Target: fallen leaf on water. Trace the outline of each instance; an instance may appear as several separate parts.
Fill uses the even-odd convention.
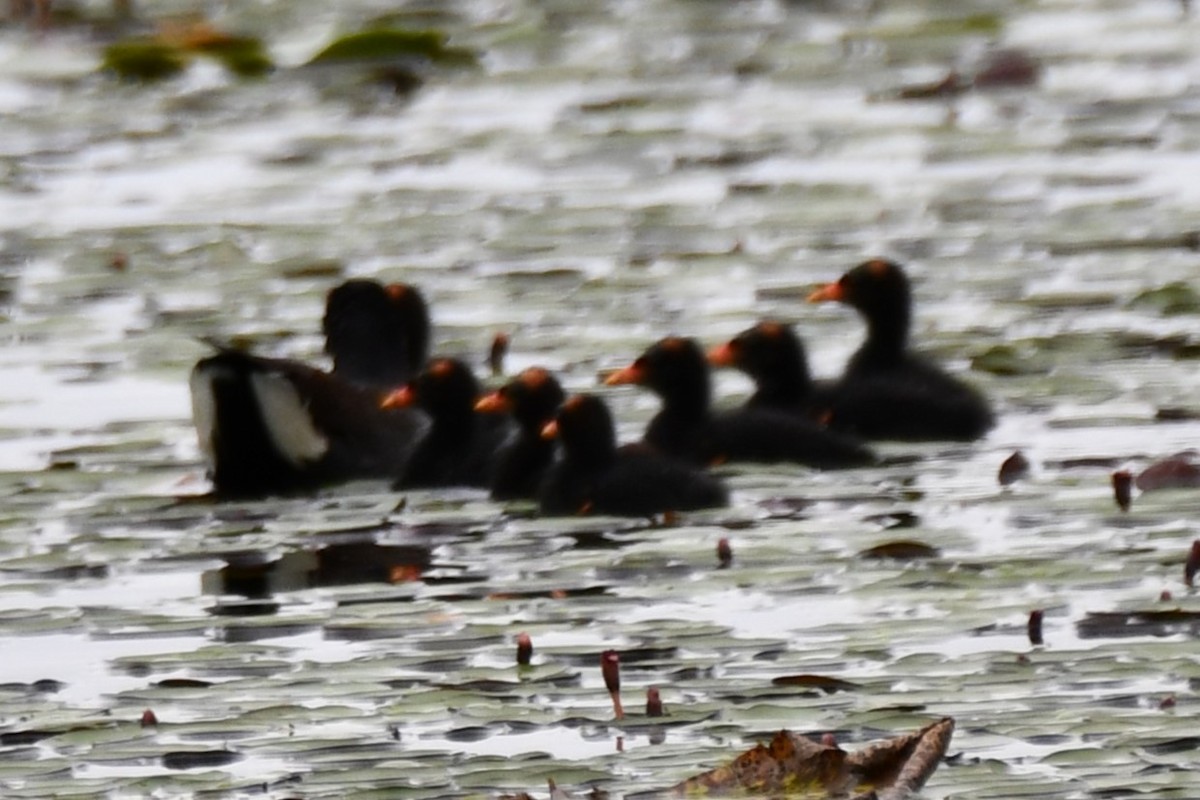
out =
[[[954,728],[953,718],[944,718],[915,732],[891,738],[854,752],[843,751],[834,744],[819,744],[805,737],[786,731],[778,732],[769,744],[760,744],[739,756],[731,763],[686,780],[667,790],[665,795],[681,797],[697,794],[720,795],[739,793],[806,795],[816,797],[844,796],[847,792],[857,792],[854,799],[901,800],[921,787],[938,766],[948,747]]]

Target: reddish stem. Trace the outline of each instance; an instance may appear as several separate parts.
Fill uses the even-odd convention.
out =
[[[1040,646],[1044,644],[1042,626],[1044,612],[1040,609],[1036,609],[1030,612],[1027,625],[1027,632],[1031,645]]]
[[[532,642],[530,636],[525,632],[521,632],[517,637],[517,654],[516,656],[517,664],[521,666],[528,666],[531,662],[533,650]]]
[[[624,718],[623,708],[620,699],[620,668],[619,655],[616,650],[605,650],[601,656],[601,665],[603,678],[612,700],[615,718],[619,720]]]
[[[660,717],[664,716],[664,710],[659,690],[657,687],[652,686],[647,688],[646,711],[647,717]]]
[[[731,565],[733,557],[732,549],[728,538],[722,537],[717,544],[717,556],[720,568],[727,568]]]
[[[1112,483],[1114,491],[1114,499],[1121,511],[1127,512],[1131,507],[1132,475],[1128,470],[1123,470],[1112,473]]]
[[[1185,584],[1189,587],[1193,586],[1196,573],[1200,570],[1200,538],[1193,541],[1190,552],[1185,565],[1184,576]]]

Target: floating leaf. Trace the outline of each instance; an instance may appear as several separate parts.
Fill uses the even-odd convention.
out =
[[[261,41],[252,37],[230,37],[196,47],[196,51],[212,56],[219,61],[231,72],[241,77],[259,77],[274,69],[274,63],[264,48]]]
[[[1024,352],[1011,344],[998,344],[971,358],[972,369],[982,372],[1003,376],[1045,374],[1049,372],[1049,367],[1043,358],[1031,358],[1029,352]]]

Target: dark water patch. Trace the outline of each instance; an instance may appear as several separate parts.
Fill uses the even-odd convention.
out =
[[[419,580],[432,564],[431,550],[426,546],[378,544],[374,542],[352,541],[327,545],[313,550],[298,550],[276,557],[269,553],[253,551],[220,555],[228,563],[223,567],[205,572],[202,578],[202,586],[207,594],[238,595],[251,599],[264,600],[278,594],[312,588],[346,586],[371,583],[393,584]]]
[[[269,616],[277,614],[281,607],[280,603],[268,601],[248,601],[244,602],[236,602],[222,603],[208,607],[205,611],[214,616],[243,617]]]
[[[17,747],[35,744],[45,739],[51,738],[65,733],[65,730],[27,730],[0,732],[0,745]]]
[[[180,678],[171,678],[156,682],[152,684],[155,688],[170,689],[205,689],[213,686],[213,682],[196,679]]]
[[[199,769],[214,769],[230,765],[244,758],[242,754],[226,750],[187,750],[185,751],[172,751],[163,754],[161,758],[163,766],[168,769],[176,770]]]
[[[8,683],[0,684],[0,691],[9,692],[35,694],[54,694],[59,692],[68,685],[63,682],[53,679],[40,679],[29,683]]]
[[[281,622],[273,624],[239,625],[228,625],[215,628],[212,635],[214,640],[228,643],[251,642],[302,635],[309,632],[320,630],[320,624],[315,622],[301,623],[287,623]]]
[[[1088,612],[1083,619],[1076,621],[1076,628],[1080,637],[1085,639],[1102,638],[1119,638],[1135,636],[1149,636],[1162,637],[1180,634],[1200,635],[1200,612],[1173,609],[1121,612]]]
[[[937,548],[916,540],[897,540],[880,544],[859,552],[856,557],[872,560],[888,560],[909,561],[936,558],[941,554]]]

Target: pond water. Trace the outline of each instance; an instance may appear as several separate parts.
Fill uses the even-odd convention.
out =
[[[1109,475],[1200,444],[1200,421],[1159,421],[1160,409],[1198,411],[1200,23],[1170,0],[927,3],[646,1],[294,2],[205,7],[218,27],[262,37],[280,69],[247,83],[202,60],[165,84],[125,85],[97,72],[103,41],[86,27],[0,28],[0,496],[0,793],[7,797],[90,796],[444,797],[597,786],[617,794],[670,785],[735,755],[780,728],[834,735],[849,748],[950,715],[959,721],[948,759],[922,792],[926,798],[1196,798],[1197,623],[1185,614],[1097,620],[1095,612],[1200,612],[1183,578],[1200,492],[1139,495],[1126,515],[1114,506]],[[982,442],[884,448],[920,458],[848,473],[728,467],[734,504],[663,528],[619,520],[541,520],[470,491],[397,493],[366,482],[299,499],[213,504],[190,422],[187,371],[207,350],[198,337],[233,338],[259,351],[320,361],[319,319],[325,290],[349,275],[413,281],[430,297],[438,351],[482,360],[496,331],[512,335],[509,372],[538,363],[560,372],[569,389],[603,391],[630,440],[657,408],[646,393],[596,389],[597,377],[669,332],[717,343],[767,315],[798,324],[817,374],[836,375],[863,333],[853,312],[804,304],[807,289],[876,254],[905,262],[915,282],[917,343],[994,398],[1001,422]],[[301,68],[325,43],[386,12],[411,25],[435,25],[482,56],[480,70],[432,71],[409,97],[347,71]],[[952,74],[977,75],[1002,50],[1019,50],[1040,65],[1035,82],[913,97]],[[605,648],[622,651],[626,708],[639,710],[646,686],[660,686],[670,717],[613,722],[597,661]],[[900,539],[936,547],[932,559],[866,559],[861,552]],[[1030,479],[1002,489],[996,470],[1017,449],[1034,463]],[[855,683],[833,695],[771,682],[804,673]],[[153,21],[198,11],[201,4],[173,0],[145,9]],[[525,630],[535,642],[534,668],[514,667],[515,636]],[[739,403],[747,381],[721,373],[721,401]],[[1026,618],[1045,609],[1045,646],[1029,645]],[[714,546],[728,537],[734,565],[718,570]]]

